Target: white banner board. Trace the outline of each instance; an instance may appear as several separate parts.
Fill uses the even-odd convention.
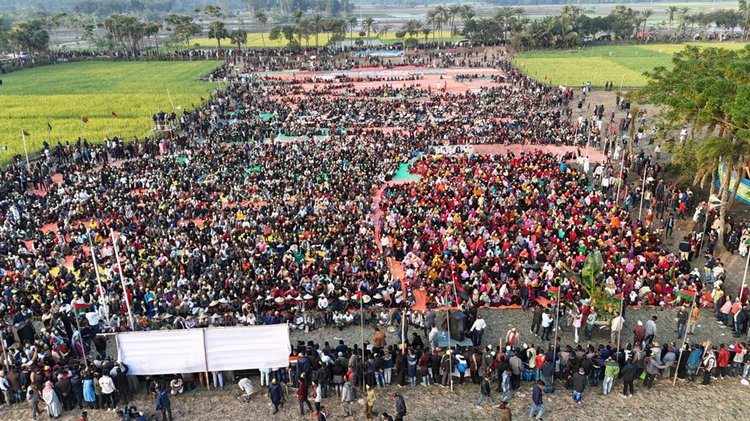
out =
[[[278,324],[249,327],[223,328],[205,329],[205,335],[207,348],[208,366],[208,371],[215,371],[266,368],[283,368],[288,366],[291,347],[288,328],[287,324]]]
[[[119,351],[119,357],[129,368],[129,374],[140,375],[186,373],[204,372],[206,368],[203,347],[203,335],[201,330],[160,330],[156,331],[118,333]]]
[[[135,375],[149,375],[266,368],[286,368],[291,350],[288,325],[284,324],[274,325],[181,330],[118,333],[119,357],[129,368],[129,373]]]

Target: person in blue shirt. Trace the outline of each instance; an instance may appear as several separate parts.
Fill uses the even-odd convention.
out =
[[[169,394],[165,386],[161,385],[159,392],[156,399],[156,410],[161,412],[162,416],[162,421],[172,421],[171,403],[169,398]]]
[[[532,392],[532,403],[530,415],[531,418],[542,419],[545,409],[543,402],[543,391],[544,383],[542,380],[538,380],[534,386]]]
[[[698,368],[699,368],[702,356],[702,350],[695,344],[692,345],[692,350],[689,355],[687,362],[687,377],[689,381],[694,381]]]

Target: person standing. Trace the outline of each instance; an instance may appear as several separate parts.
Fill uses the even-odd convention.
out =
[[[394,393],[393,398],[395,403],[396,411],[396,415],[393,421],[402,421],[407,414],[407,408],[403,396],[399,393]]]
[[[515,327],[511,329],[506,332],[505,343],[506,347],[510,346],[512,350],[513,349],[517,346],[516,345],[519,341],[519,335]]]
[[[366,413],[365,413],[367,420],[372,419],[373,415],[373,408],[376,401],[376,395],[374,390],[371,386],[367,385],[366,388],[367,393],[366,400]]]
[[[543,392],[544,382],[540,380],[534,384],[532,392],[532,402],[530,416],[531,418],[535,418],[541,420],[544,413],[545,409],[543,402]]]
[[[504,402],[509,402],[512,392],[512,369],[508,367],[502,374],[502,395],[501,400]]]
[[[633,330],[633,345],[642,345],[646,334],[646,330],[644,326],[642,321],[638,320],[637,324]]]
[[[690,316],[690,322],[688,328],[688,334],[694,334],[696,325],[697,325],[700,318],[701,312],[700,308],[697,304],[692,306],[692,312]]]
[[[297,396],[299,404],[300,413],[301,417],[305,415],[304,410],[305,403],[311,412],[313,408],[308,398],[309,391],[309,387],[303,372],[300,376],[297,391]]]
[[[99,383],[101,387],[102,393],[102,401],[101,406],[102,408],[106,405],[108,409],[114,410],[117,405],[116,393],[115,395],[116,390],[114,382],[107,372],[105,371],[99,379]]]
[[[62,405],[54,389],[51,381],[47,381],[43,390],[42,397],[47,407],[47,413],[50,418],[56,419],[60,417],[63,411]]]
[[[607,359],[604,365],[603,395],[608,395],[611,391],[615,378],[619,375],[620,371],[619,363],[615,362],[611,354]]]
[[[354,415],[352,407],[354,400],[354,392],[351,378],[347,378],[343,386],[341,395],[341,399],[344,404],[344,417],[349,417]]]
[[[541,339],[544,341],[550,341],[550,336],[552,332],[554,319],[551,314],[549,310],[544,310],[542,317],[542,320],[541,324],[542,328],[542,334]]]
[[[683,338],[688,320],[689,316],[690,316],[687,309],[685,305],[680,307],[680,308],[677,314],[677,338],[678,340]]]
[[[540,304],[534,308],[532,322],[530,330],[530,333],[534,334],[539,335],[539,330],[542,323],[543,313],[544,315],[544,310]]]
[[[638,374],[638,369],[631,358],[627,361],[626,365],[622,369],[623,391],[623,396],[627,397],[629,392],[630,395],[634,395],[634,382]]]
[[[618,336],[622,330],[624,325],[624,318],[618,314],[618,316],[614,317],[611,322],[611,334],[610,341],[613,345],[617,344],[618,340]]]
[[[692,349],[687,359],[687,363],[686,364],[687,368],[686,373],[687,379],[691,382],[695,380],[696,374],[701,362],[702,355],[702,351],[697,344],[693,344]]]
[[[320,382],[313,382],[313,395],[315,407],[315,412],[318,413],[321,411],[323,396],[323,388]]]
[[[703,359],[704,377],[701,385],[709,385],[713,371],[716,366],[716,358],[714,354],[714,349],[709,349],[706,355]]]
[[[582,399],[583,394],[586,386],[587,377],[584,368],[580,368],[578,372],[573,375],[573,390],[572,395],[574,400],[576,404],[580,404]]]
[[[29,404],[32,412],[32,421],[37,421],[40,414],[39,407],[38,407],[40,396],[38,392],[37,387],[35,383],[31,383],[28,388],[26,394],[26,400]]]
[[[385,334],[378,328],[380,327],[375,327],[375,331],[373,337],[373,344],[377,351],[385,348],[387,343],[386,344],[386,339]]]
[[[645,345],[643,348],[644,349],[651,345],[657,333],[657,328],[656,324],[657,316],[652,316],[651,320],[647,321],[646,325],[646,329],[644,341]]]
[[[495,398],[492,394],[492,377],[490,373],[486,373],[482,382],[480,385],[480,395],[476,405],[479,410],[482,404],[485,399],[489,399],[493,407],[497,407]]]
[[[276,378],[273,378],[269,387],[268,386],[268,391],[269,397],[274,407],[273,415],[274,414],[278,413],[280,405],[283,405],[283,393],[282,389],[278,383]]]
[[[169,393],[166,386],[162,385],[157,396],[156,403],[156,411],[161,412],[162,416],[162,421],[171,421],[174,419],[172,418],[171,403],[169,397]]]
[[[479,313],[476,319],[471,327],[469,332],[472,339],[473,345],[477,347],[481,346],[484,330],[486,329],[487,325],[485,321]]]

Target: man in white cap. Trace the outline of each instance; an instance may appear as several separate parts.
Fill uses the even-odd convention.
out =
[[[514,348],[519,341],[519,335],[515,327],[507,331],[505,339],[505,345]]]

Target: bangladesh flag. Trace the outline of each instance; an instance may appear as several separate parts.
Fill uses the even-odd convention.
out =
[[[622,293],[618,293],[613,296],[614,301],[618,303],[622,303],[623,295]]]
[[[560,292],[559,287],[552,287],[548,290],[548,294],[550,297],[554,297],[559,298]]]
[[[696,296],[696,292],[694,291],[689,290],[685,289],[682,289],[677,292],[677,296],[689,301],[692,302],[694,301]]]
[[[82,116],[82,122],[84,123],[88,123],[89,121],[88,117],[84,116]]]
[[[73,308],[75,316],[79,316],[83,314],[84,314],[88,311],[89,305],[87,304],[76,303]]]
[[[458,280],[454,278],[454,287],[456,290],[457,295],[463,299],[465,301],[469,299],[468,295],[461,284]]]

